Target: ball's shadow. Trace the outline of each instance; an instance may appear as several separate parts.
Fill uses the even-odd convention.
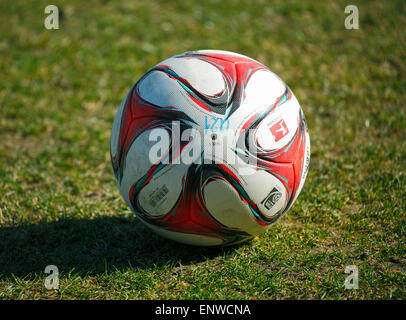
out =
[[[44,273],[46,265],[56,265],[61,273],[67,273],[84,275],[91,274],[109,273],[130,268],[135,269],[146,269],[164,265],[175,266],[186,265],[203,261],[234,250],[239,245],[227,247],[199,247],[183,245],[163,238],[155,234],[136,219],[117,217],[105,217],[94,219],[66,219],[55,222],[43,222],[33,225],[26,225],[0,228],[0,278],[13,275],[27,278]]]

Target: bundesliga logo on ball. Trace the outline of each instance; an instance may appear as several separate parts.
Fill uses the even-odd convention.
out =
[[[239,54],[225,51],[204,50],[183,53],[165,60],[148,71],[130,90],[122,102],[113,124],[110,147],[112,164],[117,184],[125,201],[140,219],[153,230],[165,237],[188,244],[209,246],[234,244],[245,241],[266,230],[291,208],[302,188],[307,174],[310,157],[310,141],[304,115],[296,98],[284,82],[266,67],[255,60]]]

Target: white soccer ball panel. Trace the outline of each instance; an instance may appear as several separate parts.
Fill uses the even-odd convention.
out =
[[[236,191],[229,183],[222,180],[215,180],[206,185],[204,192],[205,203],[208,210],[215,219],[227,227],[236,228],[247,232],[252,235],[254,235],[264,230],[264,227],[257,223],[251,211],[248,206],[241,201],[240,197]]]
[[[167,65],[180,77],[186,79],[191,85],[195,89],[205,95],[212,96],[225,90],[225,81],[220,71],[210,63],[194,58],[179,57],[177,58],[170,58],[159,63],[159,65]]]
[[[126,201],[129,206],[132,207],[129,200],[129,193],[133,184],[144,176],[148,171],[153,164],[150,160],[150,151],[152,147],[156,144],[156,141],[151,141],[150,137],[151,129],[140,134],[135,140],[132,144],[129,150],[125,159],[125,164],[122,181],[118,185],[121,193],[123,197]],[[169,133],[165,133],[167,134],[166,138],[169,139]]]
[[[164,108],[169,107],[176,107],[176,109],[185,112],[190,118],[199,123],[204,123],[204,119],[207,113],[202,112],[202,108],[193,101],[185,92],[184,88],[175,79],[171,78],[165,73],[158,71],[152,71],[144,77],[138,84],[138,88],[140,97],[150,103]]]
[[[286,145],[291,141],[299,127],[300,111],[300,106],[295,98],[293,97],[281,106],[277,107],[265,118],[259,126],[255,135],[258,145],[264,150],[275,150],[280,149]]]
[[[280,180],[270,173],[260,170],[252,174],[243,177],[245,183],[244,188],[247,193],[250,197],[258,206],[262,214],[268,218],[271,218],[284,209],[288,199],[286,189]]]
[[[259,70],[252,75],[249,80],[245,89],[245,98],[239,109],[235,111],[235,113],[230,116],[231,127],[236,129],[240,127],[244,124],[245,120],[251,117],[255,113],[261,114],[270,108],[285,91],[287,86],[272,72],[264,70]]]
[[[129,93],[127,93],[127,94],[124,99],[123,99],[117,112],[113,123],[112,132],[111,130],[110,147],[111,154],[114,158],[117,154],[117,149],[120,131],[120,127],[121,125],[124,107],[127,101]]]
[[[139,193],[138,200],[141,208],[151,216],[153,217],[162,216],[168,213],[172,209],[182,192],[182,179],[187,172],[188,166],[183,164],[176,164],[174,165],[170,165],[159,172],[152,179]]]

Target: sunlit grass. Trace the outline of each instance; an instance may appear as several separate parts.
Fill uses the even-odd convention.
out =
[[[344,25],[346,2],[264,1],[179,1],[175,3],[154,0],[125,2],[87,0],[83,1],[53,1],[63,12],[59,30],[45,30],[44,23],[46,1],[1,1],[0,6],[0,220],[0,298],[125,299],[272,299],[276,298],[373,299],[406,299],[405,218],[406,146],[405,95],[406,21],[404,1],[352,1],[360,11],[360,30],[345,30]],[[266,233],[243,245],[224,249],[196,248],[172,243],[152,233],[136,220],[120,196],[114,180],[109,157],[109,141],[110,131],[119,103],[133,83],[149,68],[169,56],[186,51],[208,48],[236,51],[263,62],[289,85],[302,105],[309,127],[312,146],[310,169],[304,189],[292,209]],[[45,267],[52,264],[58,266],[60,273],[59,290],[45,290]],[[346,265],[356,265],[359,270],[359,290],[344,289]]]

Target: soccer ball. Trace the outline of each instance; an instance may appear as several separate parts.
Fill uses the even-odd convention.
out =
[[[267,229],[292,207],[302,188],[307,174],[310,158],[310,141],[307,127],[301,107],[292,92],[282,80],[261,63],[246,56],[226,51],[209,50],[187,52],[167,59],[150,69],[129,91],[120,106],[113,124],[110,149],[112,165],[118,187],[125,201],[142,222],[161,235],[176,241],[193,245],[211,246],[235,244],[249,239]]]

